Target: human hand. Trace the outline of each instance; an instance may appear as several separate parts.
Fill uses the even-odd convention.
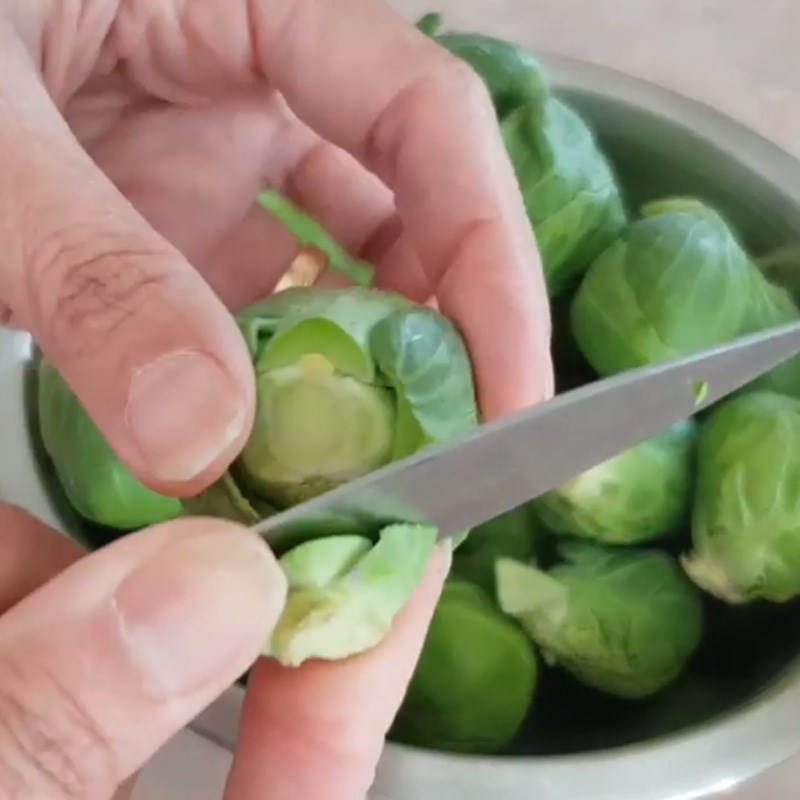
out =
[[[379,285],[423,300],[435,294],[440,309],[462,327],[475,363],[482,411],[488,419],[542,399],[553,390],[548,351],[549,315],[535,245],[486,91],[473,74],[376,0],[230,3],[115,2],[34,4],[11,0],[0,13],[0,153],[6,178],[0,190],[0,294],[12,322],[28,328],[71,385],[121,457],[151,488],[181,496],[192,494],[219,476],[242,447],[253,419],[253,372],[238,331],[225,306],[237,308],[272,290],[295,251],[292,239],[254,204],[264,184],[279,187],[318,217],[347,247],[379,265]],[[367,791],[369,774],[416,657],[438,589],[434,585],[408,613],[411,640],[395,632],[382,648],[354,661],[288,671],[266,662],[257,666],[251,680],[239,758],[230,782],[236,799],[319,796],[351,799]],[[302,754],[309,764],[347,770],[340,794],[327,779],[323,788],[309,783],[322,775],[311,766],[301,768],[284,791],[272,781],[274,771]],[[278,701],[295,710],[287,718],[343,726],[341,735],[309,736],[304,728],[270,727]]]
[[[15,322],[28,328],[77,393],[123,460],[151,487],[185,496],[217,478],[244,443],[252,421],[254,391],[251,365],[235,324],[223,305],[240,306],[270,291],[291,258],[292,239],[254,203],[264,184],[277,185],[319,218],[346,246],[379,263],[379,284],[423,300],[434,293],[442,310],[462,327],[475,360],[482,410],[489,418],[538,400],[550,392],[549,317],[535,243],[486,90],[469,68],[422,35],[379,0],[227,2],[99,2],[33,3],[11,0],[0,14],[3,186],[0,190],[0,239],[3,245],[0,294]]]
[[[80,547],[16,507],[0,504],[0,544],[4,556],[0,571],[0,796],[47,800],[127,800],[133,787],[132,776],[157,750],[252,665],[282,610],[286,589],[284,575],[262,541],[249,531],[220,520],[184,519],[136,533],[84,558]],[[244,719],[243,742],[230,777],[226,800],[364,797],[381,746],[380,726],[388,727],[397,705],[390,686],[408,681],[448,560],[440,554],[432,563],[428,577],[398,621],[392,636],[375,650],[344,663],[286,671],[264,661],[251,676],[256,685]],[[358,710],[368,696],[370,704],[366,715]]]

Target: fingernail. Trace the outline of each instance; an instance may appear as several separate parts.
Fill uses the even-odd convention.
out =
[[[245,397],[226,372],[209,356],[199,353],[186,352],[165,356],[138,371],[133,378],[127,405],[127,424],[155,478],[168,482],[181,482],[191,480],[205,471],[240,435],[246,420]]]
[[[127,577],[116,591],[113,602],[120,634],[131,662],[141,674],[153,695],[162,698],[173,698],[192,693],[214,682],[235,680],[256,660],[285,603],[286,581],[276,561],[266,546],[250,533],[225,526],[216,532],[201,534],[184,539],[162,551]]]

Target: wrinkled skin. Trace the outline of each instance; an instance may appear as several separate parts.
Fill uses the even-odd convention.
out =
[[[379,285],[435,302],[463,329],[476,364],[481,407],[488,419],[538,401],[553,391],[548,354],[549,320],[536,248],[485,90],[470,72],[376,0],[204,0],[192,3],[175,0],[6,0],[0,9],[0,300],[6,320],[30,330],[131,469],[152,488],[185,497],[217,479],[240,449],[252,425],[254,389],[248,356],[228,313],[272,289],[294,253],[292,241],[252,204],[264,183],[281,188],[317,216],[347,247],[380,264]],[[186,520],[134,535],[88,557],[27,516],[2,507],[0,517],[4,564],[0,593],[9,597],[0,625],[0,719],[16,723],[0,726],[0,794],[104,800],[166,740],[252,663],[280,607],[282,586],[266,550],[257,558],[247,534],[219,523]],[[252,673],[241,741],[226,793],[229,800],[307,798],[351,800],[365,795],[382,743],[412,670],[449,561],[442,557],[383,646],[350,662],[287,671],[264,661]],[[189,691],[182,684],[154,700],[137,651],[133,660],[118,620],[116,581],[148,556],[151,607],[167,617],[187,604],[200,617],[215,610],[200,643],[230,643],[230,657]],[[242,614],[233,591],[207,610],[201,588],[229,578],[235,564],[241,587],[249,586],[252,615]],[[177,545],[199,534],[224,538],[225,558],[190,556]],[[165,579],[180,569],[186,584]]]

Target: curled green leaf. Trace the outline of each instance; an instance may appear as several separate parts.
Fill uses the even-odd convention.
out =
[[[297,207],[283,195],[276,191],[269,190],[261,193],[259,197],[260,205],[283,223],[301,244],[315,248],[327,257],[329,265],[346,276],[358,286],[367,287],[371,286],[374,280],[375,270],[371,264],[352,257],[327,231],[324,227],[311,216]]]

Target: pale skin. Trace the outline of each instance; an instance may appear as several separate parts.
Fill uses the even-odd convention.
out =
[[[186,497],[216,479],[240,450],[252,425],[254,388],[248,357],[229,312],[271,292],[296,252],[291,238],[254,205],[259,189],[275,185],[317,216],[351,251],[378,264],[378,284],[439,305],[462,329],[474,359],[482,414],[489,419],[540,401],[552,393],[548,309],[536,247],[487,94],[477,78],[378,0],[49,0],[5,0],[0,11],[0,302],[6,320],[30,331],[69,381],[119,454],[140,478],[155,489]],[[282,606],[286,586],[269,550],[248,532],[218,521],[186,520],[137,533],[91,556],[16,508],[0,506],[0,795],[51,800],[103,800],[128,793],[135,774],[158,748],[253,664]],[[443,551],[385,643],[369,653],[342,663],[313,663],[292,671],[261,659],[250,682],[239,748],[229,777],[225,800],[362,800],[370,784],[383,741],[417,658],[450,559]]]

